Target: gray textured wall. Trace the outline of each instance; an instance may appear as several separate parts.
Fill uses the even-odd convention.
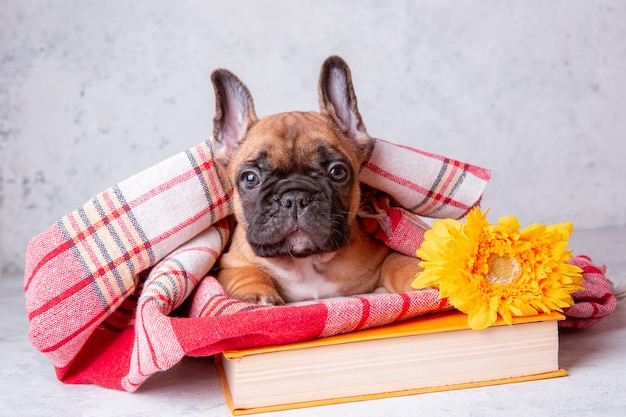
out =
[[[620,0],[488,1],[263,1],[92,1],[0,0],[0,269],[7,273],[21,270],[26,240],[100,191],[134,173],[207,138],[212,130],[213,96],[209,76],[214,67],[229,67],[247,83],[255,98],[259,116],[279,111],[316,109],[316,80],[321,62],[328,54],[341,54],[351,65],[362,115],[372,135],[491,168],[494,174],[482,206],[491,208],[492,221],[501,215],[518,215],[523,223],[573,221],[581,229],[626,224],[626,196],[623,192],[626,120],[626,3]]]

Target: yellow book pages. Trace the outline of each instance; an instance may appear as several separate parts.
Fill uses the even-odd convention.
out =
[[[564,376],[566,372],[558,367],[558,335],[556,323],[546,326],[542,325],[564,318],[561,314],[556,313],[527,317],[517,318],[513,325],[527,323],[533,327],[524,327],[524,329],[542,329],[539,337],[544,337],[548,335],[548,343],[551,338],[555,344],[548,348],[548,356],[542,355],[537,364],[522,370],[523,374],[518,370],[510,372],[500,370],[495,373],[486,375],[481,371],[467,371],[471,377],[441,383],[440,379],[442,374],[429,374],[427,368],[419,368],[427,372],[420,375],[428,380],[428,385],[417,383],[411,378],[410,384],[392,385],[387,383],[380,387],[382,391],[386,388],[387,392],[371,391],[363,387],[363,394],[356,391],[346,391],[341,393],[346,385],[351,386],[349,382],[353,369],[356,375],[360,375],[360,367],[350,368],[349,362],[361,357],[347,345],[358,342],[366,342],[368,346],[376,346],[373,351],[380,352],[379,347],[385,346],[385,349],[395,349],[396,355],[398,351],[407,352],[407,346],[413,346],[413,340],[431,340],[440,341],[451,340],[448,335],[456,334],[457,329],[468,334],[469,338],[462,336],[464,350],[467,345],[476,347],[475,343],[481,343],[482,337],[471,337],[471,335],[485,335],[492,334],[496,329],[508,326],[502,320],[498,321],[493,331],[473,331],[468,328],[466,315],[456,311],[438,314],[423,316],[403,322],[396,323],[386,326],[319,339],[285,345],[224,352],[224,355],[216,355],[216,364],[227,402],[234,415],[242,415],[263,412],[332,404],[415,394],[501,384],[526,381]],[[289,362],[290,358],[299,357],[298,350],[305,349],[312,349],[311,352],[325,352],[335,347],[340,348],[348,362],[344,364],[340,358],[334,373],[343,372],[337,369],[345,368],[346,378],[335,379],[333,383],[341,383],[336,388],[332,388],[332,383],[326,388],[331,389],[328,396],[318,396],[318,398],[310,398],[309,391],[302,391],[305,395],[299,399],[293,398],[290,402],[286,397],[274,399],[278,405],[268,404],[267,397],[261,396],[259,401],[247,399],[238,396],[235,407],[235,400],[228,384],[228,379],[233,377],[233,365],[244,359],[258,358],[252,368],[248,364],[244,383],[249,384],[250,376],[254,380],[265,380],[259,387],[267,387],[269,383],[273,385],[267,377],[274,377],[275,371],[274,362],[268,362],[268,358],[281,358]],[[527,360],[534,360],[533,353],[525,347],[525,343],[520,345],[521,338],[529,337],[529,343],[543,345],[545,340],[535,339],[534,330],[529,332],[499,333],[505,335],[519,335],[514,339],[506,339],[502,342],[495,343],[505,343],[501,348],[511,352],[516,349],[514,356],[521,354]],[[475,353],[470,350],[467,357],[474,366],[484,370],[497,359],[484,352],[482,362],[473,362]],[[395,357],[393,353],[390,357],[384,356],[382,360],[389,364],[381,367],[382,376],[389,365],[394,367]],[[443,353],[431,346],[425,350],[413,350],[422,356],[429,351],[435,353],[434,359]],[[287,384],[283,389],[291,387],[288,380],[276,380],[276,388],[282,393],[281,384]],[[450,349],[450,354],[463,356],[463,350],[457,352],[453,341]],[[488,345],[487,352],[491,349],[494,353],[498,351],[500,344]],[[259,368],[260,375],[255,373],[258,365],[270,369],[269,374]],[[306,366],[312,366],[319,357],[311,357]],[[309,372],[302,369],[298,370],[288,367],[287,373],[298,372]],[[365,355],[365,361],[361,366],[369,367],[370,363]],[[229,370],[227,377],[225,367],[227,362]],[[505,358],[510,357],[511,353],[505,353]],[[319,368],[323,368],[326,363],[322,362]],[[442,335],[443,339],[439,338],[439,333],[447,333]],[[355,377],[357,381],[364,380],[360,377]],[[456,356],[451,356],[451,360],[456,360]],[[404,369],[403,364],[397,370]],[[346,345],[346,350],[341,346],[336,345]],[[421,360],[417,357],[410,360]],[[543,364],[547,359],[548,365]],[[408,342],[399,342],[404,339]],[[251,389],[248,384],[246,389]],[[421,339],[425,336],[429,339]],[[307,356],[310,353],[302,353]],[[411,373],[407,372],[405,377]]]
[[[467,315],[458,311],[453,311],[421,316],[411,319],[379,327],[351,332],[333,336],[288,344],[237,350],[229,350],[222,353],[227,359],[236,359],[248,355],[308,348],[369,340],[451,331],[469,329],[467,322]],[[563,315],[557,312],[549,314],[540,314],[535,316],[513,317],[513,324],[565,319]],[[494,326],[508,325],[502,319],[498,318]]]
[[[567,375],[567,371],[563,369],[559,369],[551,372],[526,376],[496,380],[468,383],[434,387],[383,393],[329,399],[294,403],[252,408],[235,408],[230,391],[227,383],[222,364],[222,359],[220,355],[216,355],[215,360],[217,371],[224,392],[227,405],[231,412],[234,416],[245,415],[312,407],[362,401],[430,393],[435,392],[447,391],[497,385],[531,381],[536,380],[555,378]]]

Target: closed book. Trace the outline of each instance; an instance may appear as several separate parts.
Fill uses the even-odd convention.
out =
[[[279,410],[395,396],[525,381],[563,376],[567,373],[558,365],[558,327],[556,322],[564,317],[557,313],[515,318],[512,326],[500,321],[485,330],[472,330],[467,325],[467,316],[457,311],[421,316],[421,317],[381,327],[284,345],[227,351],[215,356],[216,364],[228,405],[234,415],[240,415]]]

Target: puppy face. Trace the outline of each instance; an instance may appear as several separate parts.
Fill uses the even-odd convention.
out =
[[[245,229],[247,240],[255,255],[261,257],[305,257],[316,254],[335,251],[348,244],[360,200],[358,174],[364,151],[371,143],[358,112],[348,67],[339,57],[330,57],[322,67],[318,90],[320,101],[320,112],[288,112],[257,119],[251,95],[243,83],[228,70],[216,70],[212,76],[216,94],[216,111],[214,135],[216,143],[216,160],[224,166],[235,189],[233,204],[238,226]]]
[[[361,162],[361,152],[354,142],[345,137],[327,118],[315,113],[299,113],[293,112],[266,117],[253,125],[248,132],[245,139],[228,165],[229,176],[237,191],[235,204],[238,223],[246,229],[247,240],[257,256],[270,257],[285,255],[303,257],[318,253],[335,251],[347,244],[350,236],[350,230],[359,202],[358,168]]]

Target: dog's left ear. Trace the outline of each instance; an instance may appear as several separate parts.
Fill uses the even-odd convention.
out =
[[[247,87],[230,71],[223,69],[217,69],[211,74],[211,78],[215,92],[215,100],[216,108],[214,120],[214,130],[213,135],[216,142],[216,160],[220,163],[225,165],[243,140],[249,128],[258,120],[255,112],[253,99]]]
[[[357,101],[352,82],[350,69],[345,61],[340,56],[331,56],[325,60],[322,66],[320,74],[318,90],[318,96],[321,114],[330,117],[345,134],[356,142],[359,147],[363,149],[371,144],[371,139],[366,130],[357,106]]]

